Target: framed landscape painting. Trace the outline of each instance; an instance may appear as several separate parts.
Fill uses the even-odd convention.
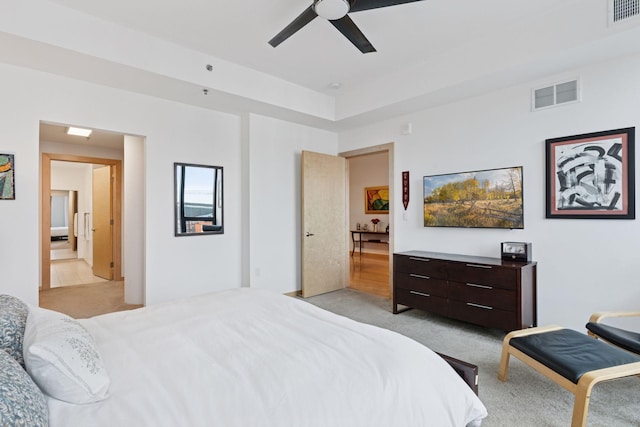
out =
[[[423,180],[424,206],[424,227],[498,228],[515,229],[524,229],[523,180],[523,166],[521,166],[424,176]]]
[[[635,128],[620,129],[551,139],[546,140],[546,218],[593,219],[635,219],[634,170],[634,150]]]

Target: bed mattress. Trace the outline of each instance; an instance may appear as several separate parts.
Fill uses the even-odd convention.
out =
[[[179,300],[169,303],[80,320],[93,336],[103,357],[111,382],[108,399],[96,403],[76,405],[48,398],[51,426],[232,426],[323,427],[454,426],[477,425],[488,414],[480,400],[445,361],[428,348],[402,335],[336,315],[298,299],[260,290],[236,289]]]

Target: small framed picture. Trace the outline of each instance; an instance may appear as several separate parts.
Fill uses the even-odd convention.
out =
[[[0,200],[15,200],[15,169],[14,154],[4,154],[0,153]]]
[[[365,205],[365,214],[389,214],[389,186],[379,186],[377,187],[367,187],[364,189]]]
[[[546,218],[591,219],[635,219],[634,172],[634,150],[635,128],[619,129],[550,139],[546,139]]]

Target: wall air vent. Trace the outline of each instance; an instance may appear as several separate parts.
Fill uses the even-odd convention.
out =
[[[566,81],[552,85],[533,89],[532,92],[532,110],[534,111],[546,108],[580,101],[580,89],[578,80]]]
[[[609,25],[625,22],[632,18],[640,17],[640,0],[608,0],[608,10],[609,20],[608,18]]]

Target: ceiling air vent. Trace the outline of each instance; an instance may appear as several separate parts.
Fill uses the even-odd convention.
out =
[[[625,22],[630,19],[640,16],[640,0],[609,0],[608,14],[609,16],[609,25]]]
[[[532,110],[537,110],[550,107],[579,101],[579,87],[578,80],[571,80],[548,86],[535,89],[532,92]]]

